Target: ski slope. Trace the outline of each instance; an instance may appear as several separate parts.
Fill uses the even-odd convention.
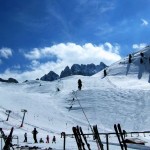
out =
[[[49,143],[35,144],[43,148],[51,147],[54,149],[63,149],[63,140],[60,136],[61,132],[72,133],[72,127],[77,125],[82,127],[84,133],[91,133],[89,125],[98,125],[99,132],[114,132],[114,124],[120,123],[123,129],[127,131],[150,131],[150,95],[149,97],[150,89],[150,65],[149,60],[150,52],[150,48],[147,47],[141,51],[132,54],[132,63],[128,64],[128,57],[124,58],[108,67],[107,69],[107,76],[103,79],[103,71],[100,72],[90,77],[76,75],[64,78],[63,79],[51,82],[38,81],[38,80],[15,84],[5,83],[0,83],[0,126],[7,135],[10,131],[11,127],[14,127],[14,131],[13,135],[17,135],[19,138],[19,145],[34,145],[31,131],[36,127],[39,133],[37,134],[38,142],[41,137],[46,142],[46,136],[50,135],[50,141],[55,134],[57,142],[56,144]],[[68,137],[66,140],[66,149],[71,150],[77,149],[75,139]],[[110,145],[112,150],[120,149],[117,139],[115,137],[110,139]],[[21,129],[20,127],[23,115],[20,109],[26,109],[27,111],[25,118],[23,127]],[[90,145],[91,143],[92,150],[96,150],[96,144],[91,137],[88,138]],[[140,138],[148,142],[145,144],[149,147],[149,135],[144,136],[141,133]],[[83,86],[81,91],[76,90],[78,86],[77,83],[78,79],[81,79]],[[6,121],[7,116],[6,114],[6,110],[11,110],[12,112],[8,121]],[[23,143],[25,131],[27,132],[28,138],[28,143]],[[140,64],[141,57],[140,52],[144,52],[144,63]],[[133,149],[146,149],[146,147],[131,146]],[[88,119],[88,122],[81,108],[82,107]],[[58,87],[61,91],[56,91]],[[104,141],[103,136],[101,141]],[[80,101],[81,106],[79,104]]]

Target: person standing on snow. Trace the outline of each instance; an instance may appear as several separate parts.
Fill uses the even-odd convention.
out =
[[[43,139],[41,138],[40,137],[39,143],[44,143]]]
[[[131,63],[132,62],[131,58],[132,60],[132,56],[133,55],[129,54],[129,58],[128,63]]]
[[[106,77],[107,73],[105,68],[104,71],[104,77]]]
[[[46,139],[46,143],[49,143],[49,135],[47,135]]]
[[[52,140],[52,144],[53,142],[56,143],[56,137],[54,135]]]
[[[82,86],[82,82],[80,78],[78,81],[78,89],[81,90]]]
[[[27,142],[27,133],[25,133],[24,136],[24,142]]]
[[[37,135],[38,133],[35,127],[33,131],[32,130],[33,138],[35,143],[39,143],[37,141]]]

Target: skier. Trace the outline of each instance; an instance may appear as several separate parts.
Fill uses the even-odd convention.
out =
[[[131,60],[132,56],[133,55],[129,54],[129,63],[131,63]]]
[[[53,142],[56,143],[56,137],[54,135],[52,140],[52,144]]]
[[[37,135],[38,133],[35,127],[33,131],[32,130],[33,138],[35,143],[39,143],[37,141]]]
[[[27,142],[27,133],[25,133],[24,136],[24,142]]]
[[[78,89],[81,90],[82,86],[82,82],[80,78],[78,81]]]
[[[61,91],[60,90],[57,86],[57,92]]]
[[[104,70],[104,78],[107,74],[107,73],[105,69]]]
[[[46,143],[49,143],[49,135],[47,135],[46,139]]]
[[[72,108],[72,107],[71,105],[69,108],[69,112]]]
[[[44,142],[42,138],[41,137],[39,143],[44,143]]]
[[[140,53],[141,57],[144,57],[144,53],[142,52]]]
[[[143,60],[144,59],[140,58],[140,63],[143,64]]]

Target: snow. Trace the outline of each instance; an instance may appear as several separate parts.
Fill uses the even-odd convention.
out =
[[[55,149],[63,149],[63,140],[61,137],[61,132],[66,132],[66,134],[72,134],[72,127],[77,125],[82,127],[84,133],[91,133],[88,122],[89,121],[92,126],[97,124],[98,126],[99,132],[103,133],[114,132],[114,124],[120,123],[123,129],[127,131],[149,131],[150,117],[150,99],[149,95],[150,91],[150,66],[149,61],[150,51],[149,46],[141,51],[145,53],[144,59],[144,63],[140,64],[140,51],[136,53],[132,54],[133,60],[131,64],[128,64],[128,57],[125,58],[113,64],[106,69],[108,75],[103,79],[103,71],[100,72],[90,77],[77,75],[64,78],[63,79],[51,82],[37,81],[39,80],[15,84],[9,83],[4,83],[0,82],[0,126],[6,134],[9,134],[11,127],[14,127],[13,135],[19,136],[19,145],[35,145],[44,148],[51,147]],[[38,142],[41,137],[46,142],[46,136],[49,135],[51,141],[53,136],[56,135],[56,144],[51,142],[48,144],[46,143],[42,143],[34,144],[31,131],[36,127],[38,132]],[[66,142],[66,149],[71,150],[77,149],[75,138],[67,137]],[[111,150],[115,150],[120,149],[118,141],[115,136],[110,136],[109,138]],[[146,146],[150,145],[149,133],[145,135],[140,134],[139,138],[145,141],[147,141]],[[92,149],[97,149],[96,144],[91,135],[88,139]],[[23,115],[22,109],[26,109],[28,111],[25,115],[24,125],[20,128]],[[81,79],[83,86],[81,91],[76,90],[78,86],[77,83],[78,79]],[[129,145],[133,149],[150,149],[149,147],[144,147]],[[27,133],[28,139],[28,143],[23,143],[25,131]],[[5,121],[7,117],[6,110],[12,110],[8,121]],[[86,115],[85,116],[78,102],[78,99]],[[105,142],[105,137],[102,135],[102,141]],[[56,91],[58,87],[61,91]],[[76,101],[72,101],[74,97]],[[68,109],[72,106],[71,110]]]

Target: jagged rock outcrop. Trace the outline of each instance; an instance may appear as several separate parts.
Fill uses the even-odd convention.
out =
[[[82,65],[76,64],[72,65],[70,69],[67,65],[65,68],[61,73],[60,76],[60,78],[62,78],[73,75],[77,75],[90,76],[95,74],[103,69],[107,67],[107,65],[106,65],[102,62],[98,65],[96,65],[92,63],[93,64],[86,64],[88,65],[80,64]],[[51,71],[46,75],[43,76],[43,78],[42,76],[40,80],[47,81],[53,81],[58,79],[59,77],[59,75],[52,71]]]
[[[68,66],[61,72],[60,77],[61,78],[65,77],[73,75],[72,74],[72,73],[69,67]]]
[[[47,81],[53,81],[58,79],[59,77],[59,75],[52,71],[48,72],[50,73],[44,75],[44,76],[40,78],[40,80]]]
[[[107,65],[106,65],[102,62],[101,61],[100,65],[96,65],[92,63],[93,64],[89,64],[85,65],[81,64],[82,65],[76,64],[72,65],[71,69],[70,70],[68,66],[66,70],[66,67],[64,71],[61,71],[64,73],[65,70],[65,76],[66,74],[65,78],[67,76],[67,69],[69,73],[68,74],[71,75],[77,75],[90,76],[95,74],[103,69],[107,67]]]
[[[96,65],[95,70],[96,68],[96,73],[106,68],[107,67],[109,67],[107,65],[102,62],[100,62],[100,65]]]
[[[15,83],[19,83],[18,82],[17,80],[13,78],[9,78],[8,80],[3,80],[5,79],[0,78],[0,82]]]
[[[72,75],[82,75],[82,70],[80,65],[79,64],[76,64],[72,65],[71,69]]]

